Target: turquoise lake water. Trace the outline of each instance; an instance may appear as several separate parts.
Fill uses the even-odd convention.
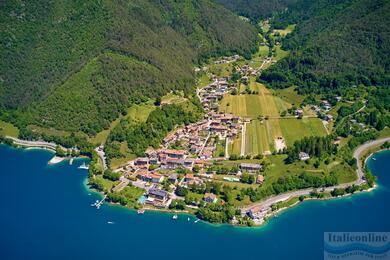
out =
[[[0,259],[233,259],[323,259],[323,233],[327,231],[390,231],[390,152],[386,151],[375,155],[376,161],[369,159],[369,167],[378,178],[379,187],[372,192],[357,194],[351,197],[325,201],[308,201],[284,212],[261,228],[240,228],[227,225],[212,225],[200,222],[187,221],[187,216],[179,214],[179,219],[174,221],[171,214],[154,212],[138,215],[133,211],[114,206],[104,205],[99,211],[89,205],[100,197],[85,188],[86,171],[76,169],[84,160],[76,160],[71,167],[67,162],[52,166],[46,164],[53,155],[50,151],[13,149],[0,144]],[[107,224],[108,220],[115,224]]]

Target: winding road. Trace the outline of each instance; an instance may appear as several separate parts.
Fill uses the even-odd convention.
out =
[[[356,181],[349,183],[345,183],[338,185],[321,189],[322,191],[329,192],[336,188],[345,188],[352,185],[359,185],[365,182],[363,166],[360,160],[365,151],[372,147],[380,145],[386,142],[390,142],[390,137],[385,137],[387,138],[383,138],[365,143],[360,146],[354,151],[353,156],[357,161],[357,169],[356,171],[358,178]],[[278,202],[288,200],[289,198],[296,197],[304,195],[309,195],[315,188],[311,188],[309,189],[299,190],[281,194],[271,197],[263,201],[257,202],[245,207],[241,209],[242,214],[246,214],[248,210],[254,207],[269,208],[274,204]]]

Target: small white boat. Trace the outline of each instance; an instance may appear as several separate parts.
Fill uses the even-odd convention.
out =
[[[374,157],[373,156],[372,160],[376,161],[376,158]]]
[[[196,223],[197,223],[201,220],[199,219],[198,219],[193,222]]]
[[[93,207],[94,207],[98,205],[99,201],[97,199],[94,204],[93,202],[91,205]]]
[[[136,212],[139,214],[144,214],[145,212],[145,210],[144,209],[140,209]]]
[[[176,214],[172,217],[174,220],[178,219],[178,216]]]
[[[108,221],[107,224],[114,224],[114,222],[110,221]]]
[[[189,216],[187,220],[189,223],[190,219]]]
[[[84,163],[78,167],[78,169],[82,169],[87,170],[89,169],[89,165],[87,165]]]

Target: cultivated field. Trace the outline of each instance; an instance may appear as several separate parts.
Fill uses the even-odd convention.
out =
[[[320,119],[314,118],[304,118],[302,119],[285,119],[279,120],[279,124],[282,130],[282,133],[286,141],[287,146],[291,146],[297,140],[301,139],[306,136],[325,136],[326,132],[324,127]],[[273,121],[272,119],[269,121]]]
[[[259,120],[254,120],[249,124],[247,124],[246,133],[246,142],[245,153],[253,155],[262,154],[267,151],[271,151],[270,144],[271,143],[273,142],[271,136],[269,136],[269,132],[267,129],[266,123],[262,123],[261,124]]]

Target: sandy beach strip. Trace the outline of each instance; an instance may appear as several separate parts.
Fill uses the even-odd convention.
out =
[[[47,163],[50,165],[56,164],[61,162],[65,160],[67,158],[55,156]]]

